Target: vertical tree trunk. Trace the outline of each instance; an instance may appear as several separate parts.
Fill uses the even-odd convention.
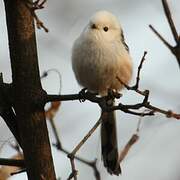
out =
[[[44,104],[40,102],[42,102],[42,100],[46,94],[43,90],[40,82],[38,62],[35,34],[33,19],[29,10],[25,5],[24,0],[4,0],[5,6],[7,25],[9,41],[10,56],[11,62],[13,85],[13,105],[17,118],[18,127],[20,135],[21,144],[23,149],[27,169],[28,179],[31,180],[55,180],[55,175],[51,153],[50,146],[44,112]]]

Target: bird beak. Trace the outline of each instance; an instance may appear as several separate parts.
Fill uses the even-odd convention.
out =
[[[94,24],[92,24],[91,27],[93,29],[97,29],[96,25]]]

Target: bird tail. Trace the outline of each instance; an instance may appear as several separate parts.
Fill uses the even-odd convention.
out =
[[[101,134],[101,144],[102,156],[104,164],[104,165],[107,169],[107,170],[110,174],[114,174],[117,175],[121,174],[121,170],[120,166],[118,162],[118,146],[117,141],[116,126],[115,113],[114,111],[110,112],[103,112],[102,110],[101,119],[102,117]]]

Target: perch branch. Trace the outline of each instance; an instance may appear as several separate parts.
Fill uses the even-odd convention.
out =
[[[120,103],[116,106],[109,106],[107,102],[111,97],[105,96],[106,97],[101,97],[97,96],[94,94],[87,91],[81,91],[82,92],[78,94],[64,95],[47,95],[45,102],[54,101],[61,101],[76,100],[80,100],[82,97],[83,96],[83,100],[88,100],[92,102],[96,103],[100,106],[102,110],[107,111],[120,110],[126,113],[127,113],[140,116],[151,116],[158,112],[162,114],[166,115],[166,117],[172,117],[176,119],[180,119],[180,114],[174,113],[173,111],[169,110],[164,110],[155,106],[151,105],[149,101],[149,90],[141,91],[139,88],[140,75],[143,64],[145,60],[145,55],[146,57],[147,52],[144,52],[144,54],[140,62],[140,64],[138,67],[136,81],[135,85],[131,87],[126,84],[122,82],[122,81],[118,76],[117,79],[129,90],[131,90],[136,92],[144,97],[143,101],[140,103],[129,105],[125,105],[121,103]],[[145,108],[150,111],[148,112],[138,112],[133,110],[140,110],[141,108]],[[121,96],[117,96],[116,99],[119,99],[120,97]]]
[[[91,102],[99,104],[100,107],[105,111],[120,110],[126,113],[130,113],[131,114],[141,116],[139,115],[145,116],[149,116],[154,115],[154,113],[158,112],[165,115],[170,118],[171,117],[175,118],[176,119],[180,119],[180,114],[178,114],[170,110],[164,110],[150,104],[150,102],[145,99],[147,98],[148,100],[149,94],[145,97],[144,101],[141,103],[129,105],[125,105],[121,103],[120,102],[118,106],[108,106],[106,102],[106,98],[108,97],[99,97],[89,92],[86,92],[84,95],[84,99],[91,101]],[[75,100],[79,100],[80,98],[79,94],[72,94],[70,95],[47,95],[47,99],[46,100],[47,102],[52,101],[66,101]],[[134,109],[137,110],[141,108],[144,107],[150,110],[150,112],[148,113],[136,112],[130,110]],[[149,92],[147,89],[145,92]]]

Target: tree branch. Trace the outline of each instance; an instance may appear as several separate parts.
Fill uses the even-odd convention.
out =
[[[73,178],[75,179],[73,180],[77,180],[77,170],[76,170],[74,161],[76,153],[77,153],[82,146],[94,132],[101,123],[102,122],[102,118],[100,117],[98,121],[95,124],[84,137],[80,142],[73,150],[69,155],[68,153],[68,157],[70,160],[71,164],[72,172],[69,177],[68,180],[72,179]],[[94,169],[96,179],[100,178],[101,177],[97,175],[100,175],[96,173],[98,173],[97,169]]]
[[[34,19],[36,23],[36,25],[38,29],[42,29],[40,28],[44,29],[45,32],[49,32],[48,28],[44,25],[44,23],[40,20],[35,11],[41,9],[45,8],[44,7],[44,3],[45,4],[47,0],[42,0],[42,3],[41,0],[37,0],[34,2],[33,2],[30,0],[23,0],[26,6],[27,6],[31,13],[34,18]]]
[[[48,95],[45,99],[45,103],[49,102],[50,101],[64,101],[75,100],[79,100],[83,99],[84,102],[84,100],[88,100],[94,103],[97,103],[103,111],[109,111],[120,110],[126,113],[127,113],[140,116],[151,116],[158,112],[165,115],[170,118],[171,117],[176,119],[180,119],[180,114],[175,113],[170,110],[164,110],[155,106],[150,104],[149,99],[149,90],[141,91],[139,88],[140,75],[143,64],[144,63],[147,52],[144,52],[144,54],[139,64],[137,74],[136,81],[135,85],[131,87],[126,84],[118,77],[116,78],[129,90],[131,90],[145,97],[141,103],[126,105],[120,103],[116,106],[110,106],[107,101],[113,98],[120,99],[121,96],[118,94],[114,94],[114,98],[110,93],[106,96],[102,97],[96,95],[96,94],[83,90],[78,94],[62,95]],[[150,111],[149,112],[135,111],[132,110],[140,110],[141,108],[145,108]]]
[[[167,0],[162,0],[162,2],[165,14],[167,19],[173,35],[175,42],[178,43],[179,41],[179,39],[177,31],[173,20],[172,17],[169,7],[168,2],[167,4]]]
[[[165,45],[170,51],[173,51],[173,46],[168,43],[167,40],[165,40],[163,36],[151,25],[148,26],[151,28],[151,29],[159,38]]]
[[[0,165],[9,166],[26,167],[25,166],[25,161],[24,160],[14,159],[0,158]]]
[[[164,8],[164,12],[168,21],[172,34],[176,43],[176,45],[174,46],[170,45],[170,43],[165,40],[155,28],[151,25],[148,26],[151,28],[151,29],[168,48],[174,55],[176,58],[180,69],[180,36],[178,34],[173,20],[172,17],[167,1],[168,0],[162,0],[163,8]]]
[[[12,77],[12,97],[13,102],[12,102],[14,111],[15,111],[18,129],[20,134],[21,143],[25,160],[27,171],[27,173],[29,180],[38,180],[42,179],[42,175],[46,180],[56,180],[50,146],[46,122],[45,119],[44,104],[41,103],[41,101],[46,94],[43,90],[40,81],[38,61],[37,52],[36,39],[35,34],[34,21],[31,13],[23,1],[24,0],[4,0],[8,33],[10,56],[11,61]]]
[[[143,56],[138,67],[138,69],[136,79],[136,83],[133,88],[136,90],[138,90],[139,86],[140,79],[140,75],[143,64],[145,60],[145,55],[146,57],[147,52],[145,51]]]
[[[52,144],[59,150],[67,155],[70,154],[70,151],[69,151],[63,147],[59,137],[58,134],[58,133],[54,120],[54,118],[56,114],[60,107],[61,103],[61,101],[54,101],[56,102],[51,102],[51,106],[46,110],[45,115],[46,113],[46,118],[50,120],[49,121],[51,125],[56,141],[57,142]],[[75,159],[79,161],[92,168],[94,172],[94,177],[95,175],[96,180],[100,180],[101,179],[100,174],[97,168],[96,163],[97,160],[95,159],[94,161],[90,161],[75,155],[74,158]],[[41,75],[41,79],[47,77],[49,73],[50,72],[54,72],[58,74],[60,84],[59,93],[60,95],[62,86],[61,78],[61,76],[60,72],[56,69],[50,69],[46,71]],[[68,177],[70,178],[74,176],[76,171],[75,171]],[[73,161],[72,163],[73,167],[75,165]]]
[[[8,96],[10,96],[10,90],[11,86],[12,85],[3,83],[3,77],[1,72],[0,74],[0,115],[3,119],[10,130],[15,137],[19,144],[21,145],[20,137],[18,129],[17,124],[16,116],[12,109],[12,106],[9,101]]]
[[[128,153],[131,147],[138,141],[139,137],[137,134],[133,134],[132,136],[123,149],[120,153],[118,161],[118,165],[119,164],[123,161],[121,160],[125,160],[124,159]]]
[[[127,113],[140,116],[150,116],[154,115],[154,113],[158,112],[167,116],[168,117],[172,117],[176,119],[180,119],[180,114],[175,113],[170,110],[164,110],[150,104],[148,100],[149,97],[149,93],[146,95],[147,92],[150,92],[148,90],[144,91],[145,92],[138,90],[134,90],[142,93],[141,94],[145,95],[145,100],[144,98],[143,102],[135,104],[125,105],[121,103],[118,104],[118,106],[110,106],[106,103],[107,99],[112,98],[108,96],[103,97],[99,97],[93,94],[94,93],[86,92],[84,95],[84,99],[87,100],[92,101],[90,102],[96,103],[100,106],[102,110],[107,111],[121,110],[122,111],[126,113]],[[48,95],[46,100],[47,102],[52,101],[67,101],[74,100],[78,100],[82,97],[78,94],[73,94],[69,95]],[[151,111],[147,113],[140,112],[138,112],[130,111],[133,109],[138,110],[142,108],[143,106]],[[133,90],[130,86],[129,89],[129,90]]]

